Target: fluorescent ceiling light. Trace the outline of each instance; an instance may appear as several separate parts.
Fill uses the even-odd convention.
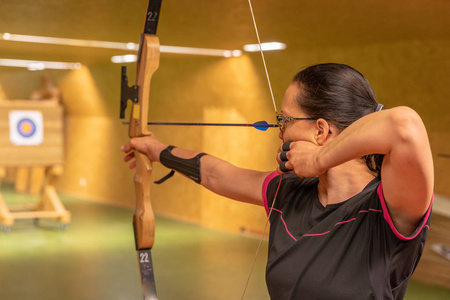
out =
[[[242,51],[238,50],[222,50],[218,49],[196,48],[188,47],[166,46],[160,46],[160,53],[175,53],[179,54],[202,55],[207,56],[232,57],[237,57],[242,55]],[[111,57],[111,61],[114,63],[128,63],[137,61],[137,55],[131,54],[126,55],[119,55]]]
[[[127,55],[120,55],[111,57],[111,61],[114,63],[123,63],[136,62],[137,60],[137,55],[131,54]]]
[[[270,42],[266,43],[262,43],[261,46],[262,50],[264,51],[279,50],[283,50],[286,48],[286,44],[277,42]],[[260,51],[260,45],[258,44],[248,44],[244,46],[244,50],[248,52],[256,52]]]
[[[138,50],[139,45],[134,43],[107,42],[107,41],[84,40],[76,39],[60,38],[40,36],[23,35],[17,34],[4,33],[0,35],[0,37],[4,40],[22,42],[36,43],[49,44],[84,47],[105,48],[111,49],[130,50]]]
[[[85,40],[75,39],[59,38],[39,36],[24,35],[16,34],[4,33],[0,34],[0,38],[4,40],[11,41],[48,44],[84,47],[104,48],[111,49],[127,50],[138,51],[140,44],[132,43],[111,42],[105,41]],[[237,57],[243,53],[239,50],[228,50],[216,49],[200,48],[188,47],[168,46],[160,45],[160,53],[171,53],[186,54],[210,56],[231,57]]]
[[[161,53],[172,53],[187,54],[198,55],[213,56],[232,57],[236,57],[241,55],[243,53],[239,50],[227,50],[219,49],[199,48],[189,47],[169,46],[165,46],[161,45],[160,48]]]
[[[139,47],[139,44],[133,43],[128,43],[88,40],[61,38],[15,34],[7,33],[0,33],[0,39],[10,41],[34,43],[49,44],[70,46],[83,47],[103,48],[133,51],[138,51]],[[215,49],[190,47],[168,46],[160,45],[160,53],[171,53],[197,55],[228,57],[237,57],[242,55],[241,50],[233,50]],[[261,43],[262,51],[277,50],[282,50],[286,48],[286,44],[277,42]],[[249,44],[244,46],[244,50],[248,52],[253,52],[260,51],[259,44]],[[132,56],[126,55],[122,60],[116,57],[111,59],[113,62],[117,61],[121,63],[124,62],[131,62]]]
[[[57,62],[51,61],[36,61],[30,60],[8,59],[0,59],[0,66],[15,67],[21,67],[26,68],[33,71],[35,70],[54,69],[61,69],[59,70],[67,69],[71,70],[80,69],[82,65],[79,63]]]

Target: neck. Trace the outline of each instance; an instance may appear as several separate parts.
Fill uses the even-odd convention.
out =
[[[374,179],[374,175],[370,172],[365,163],[360,160],[352,160],[328,170],[323,174],[319,178],[318,193],[320,202],[324,206],[342,202],[361,192],[370,181]]]

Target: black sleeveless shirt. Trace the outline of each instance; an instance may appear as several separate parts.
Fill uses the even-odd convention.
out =
[[[358,194],[343,202],[323,207],[318,198],[318,178],[300,178],[294,174],[285,174],[282,180],[270,219],[271,225],[269,240],[268,259],[266,271],[266,281],[271,300],[303,299],[325,300],[336,299],[348,300],[355,299],[403,299],[410,278],[421,256],[429,229],[431,206],[414,233],[410,237],[405,237],[398,233],[389,215],[383,196],[381,182],[375,178]],[[275,172],[266,178],[263,188],[263,195],[267,212],[272,205],[280,179]]]

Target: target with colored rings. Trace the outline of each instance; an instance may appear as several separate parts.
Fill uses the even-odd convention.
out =
[[[42,113],[40,111],[22,110],[10,110],[8,116],[9,116],[10,142],[14,145],[19,146],[23,146],[42,145],[44,138],[44,126]]]
[[[29,118],[25,118],[20,120],[19,121],[17,124],[17,130],[20,135],[26,138],[33,136],[36,131],[36,126],[34,122],[30,119]]]

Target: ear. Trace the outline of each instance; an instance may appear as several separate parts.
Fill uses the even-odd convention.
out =
[[[320,145],[324,145],[325,141],[332,135],[330,124],[326,121],[321,118],[316,121],[316,129],[314,138],[315,138],[317,144]]]

